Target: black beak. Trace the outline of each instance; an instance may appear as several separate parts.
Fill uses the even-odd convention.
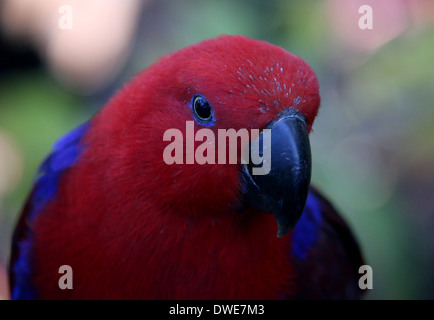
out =
[[[274,215],[278,226],[277,238],[287,234],[295,225],[301,216],[307,199],[311,177],[311,151],[306,122],[303,116],[296,110],[290,109],[285,115],[269,124],[266,129],[270,129],[267,134],[264,129],[257,139],[259,139],[259,156],[269,154],[269,159],[262,163],[262,173],[255,175],[255,171],[260,172],[261,164],[252,164],[252,156],[255,152],[253,140],[250,144],[250,159],[249,164],[242,164],[241,179],[243,190],[243,199],[245,204]],[[272,139],[263,136],[270,134]],[[263,166],[267,166],[266,171]]]

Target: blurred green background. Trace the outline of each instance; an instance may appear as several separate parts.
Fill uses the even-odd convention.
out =
[[[259,1],[137,1],[62,1],[58,0],[18,1],[5,1],[1,3],[0,90],[0,298],[8,299],[6,271],[12,232],[39,165],[56,139],[87,119],[99,109],[113,93],[133,76],[161,56],[196,42],[222,34],[242,34],[281,46],[306,60],[316,72],[319,79],[322,103],[311,137],[313,157],[313,181],[332,201],[349,223],[360,242],[368,264],[373,268],[373,289],[367,294],[366,299],[434,299],[434,203],[433,199],[434,159],[434,2],[427,0],[389,0],[363,1],[355,0],[293,1],[281,0]],[[371,5],[373,12],[373,29],[359,29],[360,5]],[[69,4],[73,15],[72,29],[63,29],[59,24],[59,6]]]

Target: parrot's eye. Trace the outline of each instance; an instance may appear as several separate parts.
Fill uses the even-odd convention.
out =
[[[211,105],[209,103],[203,96],[199,95],[195,95],[193,98],[192,104],[192,108],[194,116],[198,123],[204,125],[211,125],[213,120],[213,109]]]

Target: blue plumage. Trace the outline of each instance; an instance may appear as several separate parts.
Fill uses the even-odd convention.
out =
[[[318,239],[318,235],[320,231],[320,225],[322,221],[321,205],[311,189],[310,189],[307,200],[303,214],[294,229],[294,233],[292,241],[292,252],[294,256],[300,259],[305,259],[308,255],[311,247]]]
[[[33,235],[31,227],[33,222],[38,213],[42,210],[45,205],[55,197],[62,174],[76,162],[78,157],[83,150],[83,146],[78,144],[87,131],[89,124],[85,123],[70,132],[58,140],[54,145],[51,153],[39,168],[38,174],[32,194],[26,208],[27,214],[26,220],[24,226],[25,230],[19,230],[27,235],[22,239],[18,240],[19,254],[12,267],[12,271],[15,275],[15,282],[12,291],[12,298],[28,300],[38,298],[31,284],[31,258]]]

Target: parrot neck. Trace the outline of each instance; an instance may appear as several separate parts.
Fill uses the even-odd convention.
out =
[[[225,215],[219,218],[207,216],[195,216],[189,219],[175,218],[167,218],[161,229],[154,229],[153,234],[148,236],[146,242],[148,247],[154,248],[147,257],[155,269],[151,271],[154,286],[150,292],[158,292],[163,298],[224,299],[232,298],[243,299],[278,298],[277,293],[291,295],[291,267],[288,256],[291,241],[289,236],[281,238],[276,237],[277,228],[276,223],[272,215],[255,212],[244,212],[244,214],[231,216]],[[162,283],[166,283],[172,289],[161,293]]]

